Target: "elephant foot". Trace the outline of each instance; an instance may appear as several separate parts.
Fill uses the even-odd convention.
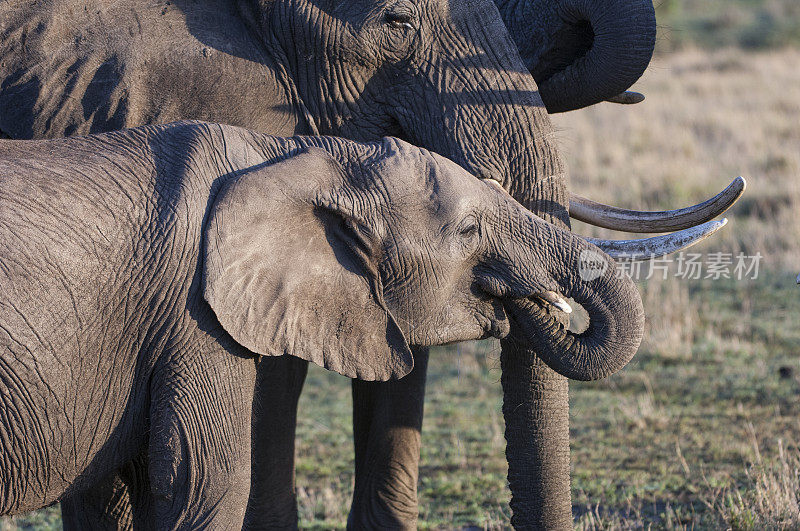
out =
[[[399,482],[396,477],[392,484],[382,484],[371,481],[360,493],[355,496],[348,519],[347,530],[417,530],[418,508],[416,492],[416,471],[412,474],[398,462],[394,468],[396,476],[402,475],[408,478],[408,482]]]

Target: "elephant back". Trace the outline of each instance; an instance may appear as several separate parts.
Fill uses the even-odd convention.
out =
[[[10,0],[0,4],[0,80],[0,130],[12,138],[52,138],[101,132],[186,119],[226,123],[273,134],[289,135],[306,132],[299,124],[274,62],[259,38],[249,30],[233,2],[222,0],[195,2],[181,0],[157,3],[90,0],[52,0],[41,2]],[[235,94],[247,94],[248,98],[236,98]]]

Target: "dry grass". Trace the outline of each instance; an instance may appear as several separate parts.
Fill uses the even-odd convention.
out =
[[[720,498],[711,501],[710,507],[715,510],[736,529],[800,529],[800,459],[796,453],[789,456],[780,440],[777,459],[770,463],[765,463],[760,459],[748,469],[746,488],[726,490]],[[759,456],[758,445],[754,448]]]
[[[560,131],[561,145],[569,161],[572,191],[598,200],[630,207],[656,209],[686,205],[714,194],[740,174],[748,180],[748,193],[731,215],[734,225],[710,243],[710,248],[765,254],[766,266],[779,269],[797,269],[800,261],[800,133],[800,51],[791,49],[779,52],[746,54],[737,49],[714,52],[687,51],[656,58],[636,89],[647,94],[646,102],[627,108],[607,103],[582,111],[552,117]],[[575,225],[579,232],[590,232],[585,226]]]

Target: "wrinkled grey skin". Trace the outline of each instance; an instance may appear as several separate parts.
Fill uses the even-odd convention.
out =
[[[563,168],[533,76],[541,82],[542,94],[568,94],[573,103],[549,102],[552,111],[574,108],[607,98],[634,82],[649,61],[655,27],[650,0],[559,1],[532,0],[492,4],[485,0],[355,1],[308,0],[127,2],[11,1],[0,4],[0,129],[16,138],[54,137],[190,118],[228,123],[278,135],[323,133],[368,141],[391,133],[446,156],[476,175],[495,177],[522,203],[544,218],[568,226]],[[515,526],[569,527],[570,523],[567,380],[549,369],[533,351],[516,349],[509,341],[503,351],[507,449]],[[417,517],[416,488],[427,351],[418,351],[415,371],[401,381],[387,384],[353,383],[356,486],[350,523],[354,527],[413,527]],[[251,522],[256,527],[291,526],[297,522],[292,467],[296,406],[307,368],[303,362],[269,360],[259,365],[264,392],[257,394]],[[91,498],[110,489],[100,488],[63,504],[66,527],[85,528],[85,507],[104,505]],[[585,53],[593,41],[589,27],[606,40],[626,38],[624,48],[603,47],[605,61],[597,63],[597,54]],[[135,478],[109,480],[109,484],[137,483]],[[571,83],[557,82],[560,71]],[[107,503],[119,507],[116,494]]]
[[[586,346],[588,365],[622,366],[634,355],[641,339],[644,319],[640,294],[630,279],[617,277],[611,258],[606,276],[584,283],[576,272],[580,252],[597,248],[535,216],[494,186],[478,181],[453,162],[392,138],[365,145],[328,137],[276,138],[229,126],[186,122],[80,138],[32,142],[0,141],[0,330],[0,452],[0,516],[40,508],[123,469],[129,482],[132,525],[150,529],[236,529],[243,523],[250,472],[250,423],[256,369],[253,356],[296,356],[350,377],[378,381],[405,377],[414,367],[410,345],[425,346],[508,335],[512,319],[523,334],[560,350],[564,341]],[[548,291],[559,291],[585,305],[597,327],[577,337],[542,316],[529,298]]]
[[[523,60],[538,84],[545,105],[550,113],[564,112],[591,105],[624,91],[637,81],[649,63],[655,43],[655,13],[651,2],[576,0],[497,0],[496,3],[506,24],[518,47]]]

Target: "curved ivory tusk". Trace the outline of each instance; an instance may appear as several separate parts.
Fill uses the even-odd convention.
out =
[[[737,177],[732,183],[716,196],[704,202],[694,206],[677,210],[649,212],[627,210],[601,204],[579,196],[572,196],[570,202],[570,217],[597,226],[614,230],[636,233],[660,233],[678,231],[696,226],[718,217],[733,205],[745,191],[746,183],[745,178]]]
[[[640,103],[645,100],[645,96],[640,93],[632,91],[626,91],[622,93],[607,99],[606,101],[613,103],[627,105]]]
[[[615,259],[642,261],[658,258],[687,249],[708,238],[727,225],[728,219],[713,221],[694,227],[670,234],[651,238],[636,240],[605,240],[585,238],[590,242]]]
[[[548,303],[554,306],[564,313],[569,314],[573,312],[572,308],[561,295],[555,292],[549,291],[538,295],[539,298]]]
[[[622,259],[640,261],[655,259],[690,248],[708,238],[728,224],[727,218],[717,221],[711,221],[694,226],[666,235],[636,240],[605,240],[590,238],[583,238],[587,241],[595,245],[614,259]],[[481,179],[505,194],[509,193],[494,179]],[[543,299],[555,305],[567,313],[566,308],[570,306],[564,300],[565,308],[561,308],[556,298],[552,297],[553,301],[547,298]],[[745,180],[740,178],[743,186]],[[800,277],[797,278],[800,284]]]

